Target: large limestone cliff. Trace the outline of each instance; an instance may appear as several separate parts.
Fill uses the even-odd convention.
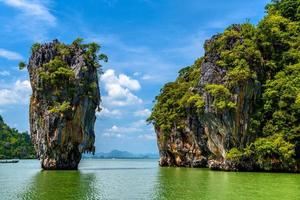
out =
[[[281,0],[273,2],[267,6],[267,16],[256,26],[249,23],[231,25],[222,33],[216,35],[207,40],[204,45],[205,54],[192,65],[179,71],[179,75],[175,81],[165,84],[157,97],[151,115],[148,119],[154,126],[157,135],[161,166],[198,167],[209,167],[213,169],[228,170],[263,171],[277,171],[298,172],[300,168],[300,139],[299,135],[300,125],[300,87],[299,20],[297,10],[289,10],[290,7],[300,7],[298,1]]]
[[[81,157],[81,153],[88,152],[94,153],[95,149],[94,144],[95,140],[94,125],[96,119],[95,114],[96,109],[99,108],[100,97],[97,68],[99,67],[95,61],[95,54],[98,48],[94,43],[91,45],[83,45],[80,40],[74,42],[70,45],[66,45],[56,40],[52,42],[44,44],[35,44],[32,48],[32,54],[27,67],[29,72],[32,89],[32,95],[30,101],[30,127],[31,137],[35,147],[37,154],[41,161],[41,165],[43,169],[77,169]]]
[[[225,86],[228,78],[227,71],[216,64],[220,57],[219,53],[215,49],[207,47],[212,46],[218,36],[215,36],[205,42],[206,53],[200,65],[199,81],[197,85],[193,90],[201,96],[204,102],[204,108],[200,115],[198,114],[195,115],[191,110],[187,111],[187,115],[184,121],[184,128],[178,130],[175,125],[169,135],[164,133],[157,127],[155,128],[158,139],[158,145],[160,153],[160,166],[178,166],[201,167],[209,166],[213,168],[215,164],[222,165],[226,157],[226,153],[233,147],[245,147],[246,144],[253,139],[248,133],[251,117],[257,103],[257,98],[260,94],[260,83],[250,78],[231,88],[231,94],[228,100],[234,107],[226,107],[221,110],[217,108],[214,104],[216,97],[206,89],[207,85]]]

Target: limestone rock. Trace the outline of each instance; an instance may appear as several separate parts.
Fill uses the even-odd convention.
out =
[[[233,109],[225,109],[220,112],[213,105],[214,97],[206,91],[205,86],[209,84],[226,85],[227,71],[216,64],[220,57],[218,50],[213,49],[213,44],[219,36],[218,34],[205,42],[205,55],[200,67],[201,74],[199,74],[200,79],[197,88],[193,89],[203,97],[205,105],[203,113],[199,116],[191,113],[187,118],[185,131],[179,131],[174,128],[167,138],[157,127],[156,131],[158,138],[158,145],[160,152],[160,166],[203,167],[208,166],[215,169],[230,170],[236,170],[235,166],[224,161],[227,153],[232,147],[244,147],[251,139],[247,132],[250,125],[251,116],[254,112],[258,97],[260,94],[261,85],[251,79],[231,89],[232,97],[230,100],[237,106]],[[227,42],[233,46],[234,41]],[[230,45],[227,47],[230,49]]]
[[[52,42],[40,45],[34,49],[30,58],[27,68],[29,72],[32,91],[32,95],[30,101],[30,127],[31,137],[35,147],[37,154],[41,161],[42,168],[47,169],[77,169],[79,161],[81,160],[81,153],[86,152],[90,152],[94,153],[95,149],[94,144],[95,139],[94,124],[96,119],[95,115],[95,111],[98,107],[101,99],[99,89],[97,67],[95,64],[93,54],[87,53],[89,47],[76,43],[69,45],[65,45],[56,40]]]

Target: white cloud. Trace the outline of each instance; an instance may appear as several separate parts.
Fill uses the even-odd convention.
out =
[[[124,127],[120,127],[116,125],[114,125],[110,128],[105,130],[103,136],[108,137],[117,137],[119,138],[124,137],[128,134],[133,133],[135,133],[143,130],[139,127],[132,126]]]
[[[157,78],[155,76],[147,74],[144,74],[141,79],[144,80],[151,80]]]
[[[20,60],[24,58],[19,54],[15,52],[0,48],[0,57],[1,57],[11,60]]]
[[[31,88],[30,83],[28,80],[20,81],[22,80],[18,80],[9,88],[0,89],[0,105],[4,105],[23,104],[27,104],[31,93]]]
[[[43,1],[39,1],[19,0],[0,0],[0,2],[2,2],[9,6],[13,7],[21,11],[25,16],[28,16],[33,17],[29,20],[38,20],[47,22],[53,25],[54,23],[55,25],[56,18],[50,13],[48,9],[42,2]]]
[[[121,126],[113,125],[112,127],[105,130],[103,136],[108,137],[116,137],[121,138],[128,137],[128,135],[133,134],[141,133],[145,131],[146,125],[146,124],[145,120],[139,120],[132,123],[127,126]]]
[[[151,113],[152,112],[148,109],[143,109],[145,110],[141,110],[134,112],[134,115],[140,117],[148,117]]]
[[[133,76],[140,76],[142,74],[139,72],[135,72],[134,71]]]
[[[141,87],[138,81],[130,78],[130,77],[127,76],[123,74],[120,74],[119,77],[119,84],[125,87],[126,87],[131,90],[139,90]]]
[[[96,115],[100,117],[114,118],[118,118],[122,116],[122,115],[121,111],[116,109],[112,110],[108,109],[109,108],[102,107],[102,108],[101,112],[96,112]]]
[[[108,84],[117,84],[124,87],[135,91],[140,89],[141,87],[138,81],[134,79],[132,79],[126,75],[125,74],[121,74],[118,76],[115,75],[115,71],[111,69],[109,69],[105,71],[105,72],[101,77],[104,82]]]
[[[51,3],[52,5],[52,0],[0,0],[0,4],[2,3],[8,7],[10,7],[17,12],[11,12],[14,16],[10,15],[6,16],[1,16],[1,22],[0,27],[7,37],[7,38],[12,40],[16,38],[19,40],[30,40],[36,42],[40,42],[50,40],[49,35],[49,28],[55,27],[57,23],[56,24],[57,18],[51,13],[49,7]]]
[[[10,74],[10,72],[5,70],[4,71],[0,71],[0,76],[9,76]]]
[[[139,139],[150,140],[156,140],[156,135],[154,134],[143,134],[138,136]]]
[[[131,90],[135,91],[140,89],[141,87],[138,81],[131,78],[124,74],[121,74],[118,76],[115,75],[115,71],[111,69],[107,69],[103,75],[102,74],[101,80],[104,84],[104,88],[107,93],[107,96],[104,96],[103,99],[105,105],[118,106],[122,106],[138,104],[142,103],[142,100],[136,96],[131,92]]]

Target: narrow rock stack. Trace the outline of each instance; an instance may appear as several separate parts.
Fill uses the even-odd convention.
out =
[[[101,59],[107,59],[105,55],[96,55],[99,49],[98,45],[94,43],[88,44],[82,44],[82,39],[78,39],[68,46],[56,40],[45,44],[34,44],[32,47],[32,53],[27,68],[29,72],[32,91],[32,95],[30,101],[30,129],[32,141],[34,144],[36,152],[41,161],[41,165],[43,169],[77,169],[82,153],[89,152],[94,153],[95,149],[94,144],[95,140],[94,125],[96,118],[95,113],[101,101],[98,82],[98,73],[100,66],[97,62]]]

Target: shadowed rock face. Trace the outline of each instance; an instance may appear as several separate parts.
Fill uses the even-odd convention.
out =
[[[63,45],[56,40],[52,42],[40,45],[33,51],[29,61],[28,68],[32,90],[32,95],[30,101],[30,127],[31,137],[35,147],[37,154],[41,161],[41,165],[43,169],[77,169],[79,161],[81,160],[81,153],[86,152],[90,152],[94,153],[95,149],[94,145],[95,137],[94,131],[95,115],[95,110],[99,107],[100,99],[97,68],[91,57],[86,54],[87,48],[79,44]]]

